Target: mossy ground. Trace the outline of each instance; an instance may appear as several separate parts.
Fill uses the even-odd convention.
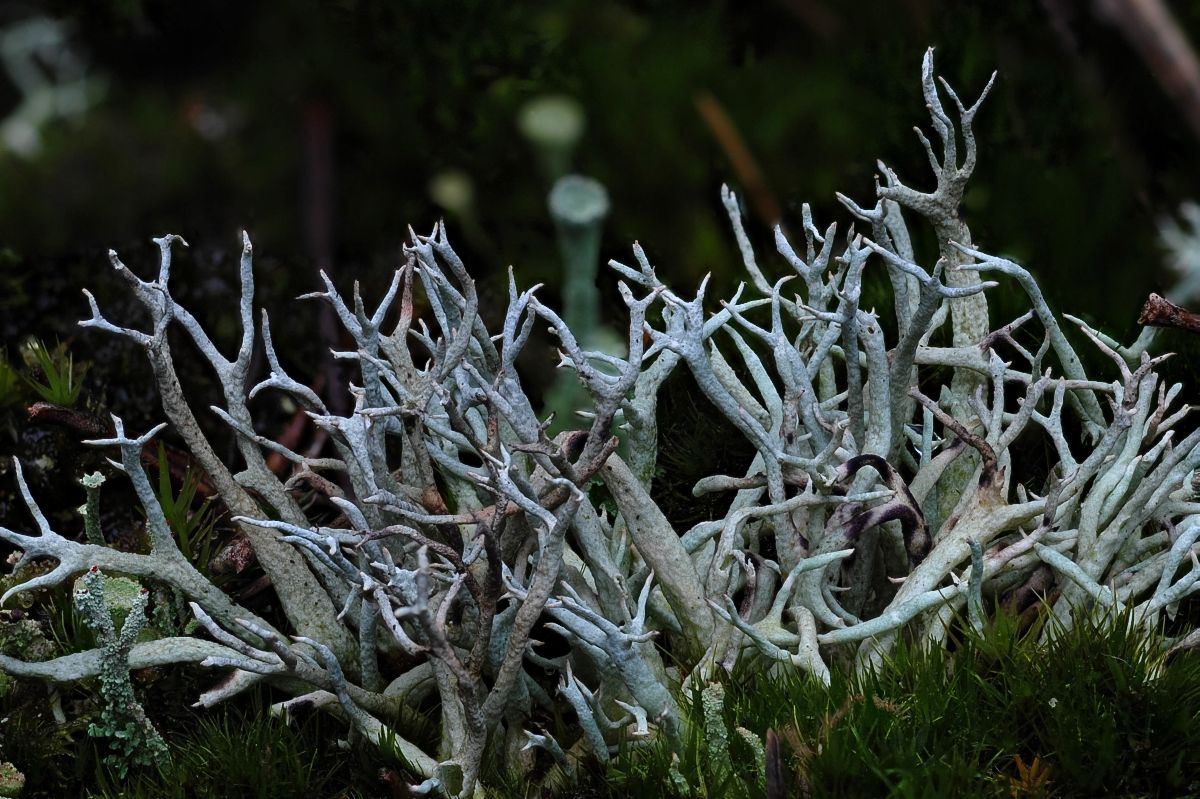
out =
[[[1012,618],[1000,617],[981,636],[965,635],[949,653],[902,645],[882,670],[862,677],[836,671],[829,690],[800,675],[771,676],[761,664],[738,670],[726,680],[725,718],[729,731],[730,758],[714,758],[702,733],[701,712],[695,699],[689,703],[696,732],[676,766],[687,787],[671,776],[670,754],[659,748],[626,751],[606,773],[593,772],[569,795],[621,798],[663,796],[760,797],[768,795],[753,753],[733,731],[739,725],[764,738],[769,728],[778,736],[784,776],[782,795],[812,797],[1139,797],[1200,796],[1200,653],[1178,653],[1166,659],[1161,641],[1130,628],[1121,618],[1086,623],[1044,645],[1037,642],[1038,630],[1020,631]]]
[[[1178,652],[1166,657],[1162,640],[1132,629],[1120,618],[1085,623],[1047,643],[1038,643],[1039,629],[1020,630],[1016,621],[1001,615],[981,635],[963,634],[948,651],[901,645],[881,671],[861,676],[838,670],[829,689],[796,673],[773,674],[764,664],[750,664],[723,679],[724,744],[715,740],[697,695],[681,697],[694,723],[684,751],[675,756],[656,744],[637,746],[627,740],[609,768],[581,762],[573,781],[544,768],[542,784],[491,774],[496,797],[729,797],[768,797],[758,745],[772,729],[779,743],[784,797],[1147,797],[1200,795],[1200,653]],[[183,711],[157,719],[173,751],[171,767],[139,770],[119,782],[101,760],[102,748],[86,736],[86,724],[72,723],[53,732],[42,690],[25,684],[4,699],[3,753],[29,777],[25,797],[264,797],[400,797],[403,765],[396,756],[362,746],[342,747],[346,727],[325,716],[287,724],[259,713],[272,697],[251,693],[243,702],[212,711]],[[146,689],[149,707],[185,706],[183,693],[196,689],[201,673],[162,677]],[[69,715],[88,711],[81,692],[63,694]]]

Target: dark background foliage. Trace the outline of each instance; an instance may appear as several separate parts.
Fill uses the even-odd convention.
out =
[[[974,98],[995,68],[1000,78],[977,121],[980,164],[962,209],[981,248],[1018,259],[1036,274],[1054,308],[1073,311],[1127,342],[1146,294],[1170,285],[1155,227],[1200,185],[1200,141],[1120,28],[1087,3],[1046,0],[1002,4],[940,1],[716,0],[532,0],[518,3],[344,0],[178,3],[159,0],[0,3],[0,26],[43,14],[67,22],[71,44],[108,88],[86,115],[45,125],[35,155],[0,150],[0,338],[11,360],[25,335],[61,340],[92,366],[85,395],[143,429],[162,418],[143,358],[128,343],[75,327],[87,310],[79,289],[89,287],[113,320],[136,320],[126,289],[106,265],[111,246],[142,276],[151,275],[157,256],[149,237],[177,231],[193,246],[177,256],[172,291],[225,341],[235,336],[237,231],[246,227],[254,238],[260,303],[270,308],[285,364],[303,379],[313,379],[335,335],[312,304],[290,299],[318,288],[317,267],[326,268],[344,290],[357,278],[373,298],[400,260],[408,224],[425,233],[442,214],[428,189],[434,176],[459,169],[474,187],[473,219],[449,215],[449,233],[480,283],[486,317],[502,313],[506,267],[512,264],[520,284],[547,283],[542,295],[557,303],[561,264],[546,204],[549,179],[515,122],[523,103],[548,93],[569,94],[582,104],[588,121],[573,167],[605,183],[612,202],[601,255],[628,259],[631,242],[641,241],[666,280],[684,293],[712,271],[714,299],[730,294],[743,273],[717,192],[724,181],[743,191],[742,176],[697,106],[709,96],[744,141],[788,230],[799,231],[801,204],[811,203],[819,226],[851,221],[832,195],[839,190],[869,205],[879,157],[916,188],[931,186],[931,174],[911,127],[929,128],[918,81],[922,53],[933,44],[937,68],[965,98]],[[691,422],[665,454],[684,491],[717,460],[746,454],[710,444],[727,438],[718,427],[698,437]],[[0,412],[0,449],[33,461],[63,438],[26,425],[18,407]],[[522,364],[533,397],[553,380],[553,341],[544,334],[532,343]],[[749,202],[749,225],[767,269],[784,274],[772,252],[769,220]],[[1015,286],[991,292],[994,325],[1011,319],[1027,307]],[[686,387],[669,386],[662,408],[694,420],[699,412]],[[202,398],[210,378],[195,358],[176,358],[188,388]],[[607,318],[619,326],[624,316],[610,274],[601,273]],[[0,119],[22,99],[15,83],[0,69]],[[1200,6],[1175,3],[1180,26],[1200,33]],[[1168,379],[1198,383],[1187,357],[1168,363]],[[1109,378],[1112,365],[1081,341],[1092,374]],[[885,314],[890,305],[877,272],[866,298]],[[927,234],[913,221],[924,264],[936,258]],[[1165,346],[1194,353],[1190,335],[1171,332]]]
[[[395,263],[409,223],[426,231],[439,214],[426,189],[432,175],[448,167],[463,169],[473,181],[483,238],[464,243],[469,264],[492,285],[512,262],[521,281],[552,280],[559,266],[545,206],[546,184],[513,121],[522,102],[545,92],[565,92],[581,100],[589,120],[576,167],[606,183],[614,203],[603,254],[622,257],[640,239],[675,285],[686,286],[711,270],[727,285],[737,277],[737,262],[717,198],[718,185],[738,177],[695,108],[699,92],[714,95],[742,135],[794,229],[802,202],[812,202],[818,220],[846,219],[832,198],[836,189],[870,202],[876,158],[882,157],[913,185],[928,185],[928,169],[910,127],[926,123],[917,78],[923,48],[936,44],[938,69],[966,96],[974,96],[994,68],[1001,78],[979,122],[980,167],[964,209],[981,245],[1019,258],[1046,282],[1052,302],[1086,312],[1115,333],[1128,334],[1144,291],[1167,283],[1152,236],[1156,219],[1196,191],[1200,148],[1174,106],[1118,32],[1087,7],[1056,3],[862,2],[850,7],[810,0],[767,2],[379,2],[375,0],[175,3],[158,0],[109,0],[92,3],[7,4],[8,20],[39,10],[72,21],[75,44],[110,83],[106,96],[81,121],[49,128],[36,158],[0,155],[0,241],[6,249],[5,333],[70,333],[69,322],[83,312],[76,288],[108,283],[103,252],[117,246],[132,264],[152,260],[147,237],[175,230],[190,239],[203,280],[229,280],[200,254],[235,251],[237,229],[250,229],[271,281],[291,293],[314,286],[312,263],[326,258],[339,277],[361,276],[374,283]],[[24,313],[45,291],[56,294],[54,314]],[[1200,10],[1176,3],[1185,27],[1200,24]],[[771,241],[761,218],[755,232],[764,249]]]

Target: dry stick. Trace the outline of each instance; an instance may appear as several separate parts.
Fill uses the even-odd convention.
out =
[[[714,95],[706,91],[696,95],[695,104],[698,112],[705,121],[721,149],[729,159],[732,167],[750,200],[756,214],[764,224],[773,227],[782,221],[782,208],[769,186],[764,174],[729,115]]]
[[[1095,7],[1098,15],[1113,24],[1137,52],[1164,90],[1176,104],[1178,110],[1196,136],[1200,136],[1200,62],[1185,33],[1163,0],[1097,0]]]
[[[334,166],[333,150],[334,120],[330,104],[319,97],[306,103],[302,125],[302,135],[304,148],[303,197],[306,228],[306,250],[320,270],[333,276],[333,236]],[[334,414],[344,416],[350,413],[349,397],[342,387],[347,385],[342,366],[326,347],[322,353],[320,368],[328,389],[327,404]],[[321,340],[334,347],[339,340],[340,333],[334,309],[327,303],[321,303],[317,313]]]
[[[1200,315],[1189,311],[1172,303],[1156,293],[1152,293],[1144,304],[1137,321],[1141,325],[1181,329],[1200,334]]]
[[[818,0],[778,0],[780,4],[794,16],[806,28],[821,39],[827,41],[835,37],[842,28],[842,19]]]
[[[765,757],[765,780],[768,799],[783,799],[787,796],[778,737],[773,729],[768,729],[766,734]]]
[[[997,477],[998,459],[994,449],[984,438],[972,433],[959,421],[948,414],[938,406],[936,402],[915,387],[909,390],[909,395],[933,413],[934,417],[955,434],[959,439],[979,452],[983,462],[983,467],[980,477],[980,485],[993,482]]]

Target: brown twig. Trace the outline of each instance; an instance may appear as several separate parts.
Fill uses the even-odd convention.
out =
[[[1200,314],[1194,313],[1174,304],[1157,294],[1152,293],[1144,305],[1137,320],[1139,324],[1160,327],[1176,328],[1195,333],[1200,333]]]
[[[773,729],[768,729],[766,734],[765,757],[765,779],[768,799],[786,799],[786,790],[781,753],[780,753],[778,736]]]
[[[727,157],[757,216],[770,228],[782,221],[782,207],[769,187],[765,176],[740,133],[719,100],[708,91],[697,93],[695,100],[697,110],[708,126],[717,142]]]
[[[1200,136],[1200,63],[1184,32],[1166,4],[1160,0],[1097,0],[1095,7],[1099,15],[1112,23],[1129,42],[1169,96],[1195,135]]]
[[[28,421],[32,424],[50,424],[64,427],[84,437],[91,438],[111,437],[113,430],[111,421],[101,419],[93,414],[46,402],[39,401],[31,404],[26,409]]]
[[[959,421],[942,410],[937,403],[914,387],[909,391],[909,395],[918,401],[921,405],[930,410],[936,419],[962,441],[978,451],[982,457],[983,466],[979,480],[980,486],[995,484],[998,474],[998,459],[994,449],[984,438],[971,432]]]
[[[780,4],[798,19],[800,23],[812,33],[823,40],[833,39],[840,31],[842,27],[842,20],[823,3],[816,0],[779,0]]]

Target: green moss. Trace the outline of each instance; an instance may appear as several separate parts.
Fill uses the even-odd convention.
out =
[[[760,664],[747,663],[721,681],[725,694],[719,714],[714,689],[681,699],[696,731],[678,756],[657,744],[648,747],[625,744],[609,770],[585,777],[574,795],[629,799],[654,796],[762,797],[766,788],[762,768],[766,731],[773,728],[779,738],[787,796],[995,797],[1052,795],[1059,797],[1198,795],[1200,784],[1200,655],[1188,652],[1166,662],[1163,643],[1115,617],[1080,625],[1045,645],[1037,642],[1038,629],[1022,631],[1015,620],[1001,615],[979,635],[965,632],[952,654],[902,644],[880,671],[861,675],[835,670],[829,688],[801,674],[774,675]],[[732,735],[715,735],[711,728],[723,723]]]

